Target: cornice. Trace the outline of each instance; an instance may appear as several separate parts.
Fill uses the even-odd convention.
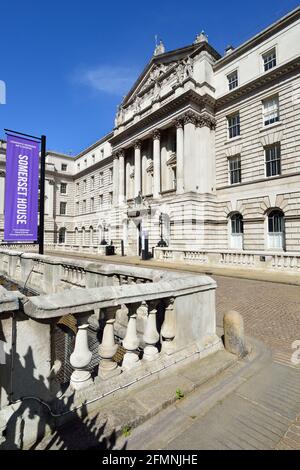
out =
[[[224,105],[232,102],[254,91],[263,86],[271,84],[279,78],[285,75],[294,71],[294,70],[299,71],[300,63],[300,56],[291,61],[267,72],[248,83],[237,88],[223,96],[216,99],[216,112]]]
[[[173,111],[183,107],[184,105],[195,104],[199,109],[199,113],[207,107],[214,108],[215,99],[208,95],[201,95],[193,90],[187,90],[187,91],[176,97],[172,100],[162,105],[160,108],[145,116],[138,121],[114,136],[108,142],[113,146],[117,145],[128,138],[133,137],[141,130],[148,126],[155,125],[163,118]],[[178,116],[174,116],[175,120]]]
[[[300,6],[291,12],[274,23],[235,49],[230,53],[216,61],[213,67],[215,71],[219,70],[221,68],[256,46],[269,38],[296,21],[300,18]]]

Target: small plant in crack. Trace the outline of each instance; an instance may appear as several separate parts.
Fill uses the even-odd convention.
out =
[[[128,437],[130,436],[132,428],[129,426],[124,426],[124,428],[122,430],[122,435],[127,438]]]
[[[180,390],[182,389],[177,388],[176,391],[176,396],[177,400],[180,400],[184,398],[184,393]]]

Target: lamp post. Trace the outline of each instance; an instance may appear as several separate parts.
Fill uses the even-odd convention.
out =
[[[160,240],[157,245],[159,247],[166,247],[168,246],[166,241],[163,238],[163,214],[161,213],[159,217],[160,235]]]

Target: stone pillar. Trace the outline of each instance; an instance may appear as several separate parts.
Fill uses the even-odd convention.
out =
[[[5,174],[4,172],[0,172],[0,214],[4,214],[4,209],[5,191]]]
[[[195,160],[196,149],[195,148],[196,141],[195,139],[196,135],[195,131],[196,119],[196,115],[193,111],[188,111],[184,116],[184,175],[184,191],[197,191],[198,180],[199,176],[197,173],[196,168],[197,163]]]
[[[112,360],[117,351],[118,346],[115,342],[114,335],[114,327],[115,319],[110,319],[106,321],[106,325],[103,332],[102,342],[99,348],[99,353],[101,360],[99,366],[99,370],[98,374],[102,379],[106,379],[118,374],[121,372],[120,369],[115,361]],[[114,314],[116,310],[114,307]]]
[[[176,171],[176,179],[177,193],[180,194],[184,192],[184,138],[183,121],[179,119],[175,120],[176,132],[176,158],[177,162]]]
[[[215,162],[215,146],[214,142],[215,136],[215,131],[216,122],[214,118],[207,113],[203,113],[197,120],[196,129],[196,155],[198,180],[198,192],[203,193],[210,193],[214,191],[216,185]]]
[[[118,153],[119,161],[119,204],[122,205],[124,204],[125,196],[125,154],[124,150],[120,150]]]
[[[45,193],[47,197],[47,201],[45,211],[46,215],[50,218],[53,218],[54,212],[54,180],[52,180],[46,179],[45,192]]]
[[[157,309],[157,302],[149,302],[149,310],[145,328],[143,338],[146,344],[144,351],[143,359],[147,361],[152,361],[158,358],[159,353],[156,345],[159,340],[159,335],[157,329],[156,323]]]
[[[152,135],[153,137],[153,196],[154,198],[158,198],[160,197],[161,185],[161,164],[160,145],[160,141],[161,135],[159,130],[155,130]]]
[[[131,369],[140,365],[139,355],[138,357],[137,349],[139,345],[139,340],[137,334],[137,329],[136,320],[137,316],[135,312],[138,306],[136,304],[132,304],[128,306],[129,310],[129,319],[126,333],[125,337],[123,341],[123,346],[126,350],[123,360],[122,367],[125,371]]]
[[[88,323],[78,326],[78,331],[76,337],[74,350],[70,357],[71,366],[75,369],[71,376],[70,385],[75,390],[79,390],[85,388],[93,383],[91,376],[91,374],[87,368],[90,362],[92,357],[92,353],[89,349],[88,345],[88,341],[87,330],[89,326]]]
[[[115,153],[113,155],[113,196],[114,206],[117,206],[119,203],[119,160],[118,155],[119,154]]]
[[[137,197],[141,191],[141,141],[137,140],[134,143],[134,147],[135,151],[134,156],[134,163],[135,167],[134,172],[134,197]]]
[[[224,337],[225,347],[230,353],[235,354],[240,357],[244,357],[247,353],[245,342],[244,329],[244,324],[243,317],[238,312],[234,311],[228,311],[224,316],[223,322],[224,330]]]
[[[171,298],[166,306],[165,311],[165,315],[163,324],[161,330],[161,335],[163,340],[162,345],[162,351],[168,354],[172,354],[174,348],[173,341],[175,337],[175,321],[174,302],[174,298]]]

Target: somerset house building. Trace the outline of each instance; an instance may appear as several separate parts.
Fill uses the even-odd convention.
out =
[[[148,233],[150,250],[160,259],[195,261],[221,258],[225,263],[231,260],[258,265],[275,256],[285,255],[285,261],[300,263],[300,7],[238,47],[228,47],[223,55],[214,49],[202,31],[191,44],[168,52],[162,42],[157,46],[151,59],[119,106],[112,131],[75,157],[49,152],[47,156],[45,209],[46,213],[46,243],[56,249],[100,253],[105,243],[113,243],[119,253],[123,242],[126,255],[140,254],[143,234]],[[0,239],[3,239],[3,223],[5,172],[5,142],[0,142]]]

